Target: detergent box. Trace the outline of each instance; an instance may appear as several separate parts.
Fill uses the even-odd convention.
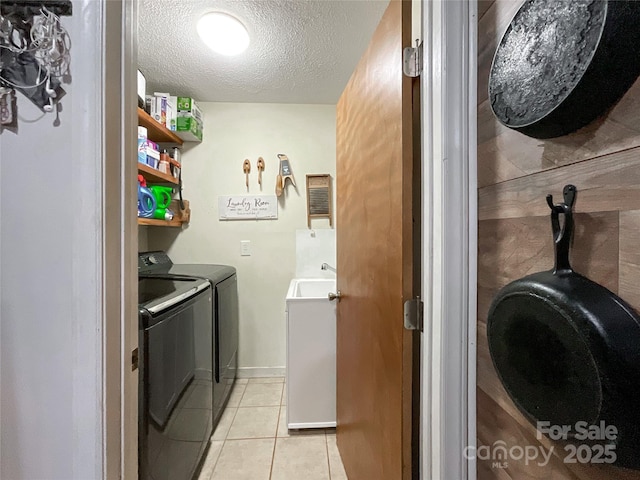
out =
[[[197,121],[196,119],[192,117],[178,116],[177,121],[177,128],[176,133],[182,140],[186,141],[190,141],[201,142],[203,137],[203,128],[202,123]]]

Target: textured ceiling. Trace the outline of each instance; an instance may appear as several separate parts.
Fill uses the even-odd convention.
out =
[[[139,68],[146,75],[148,92],[160,91],[189,96],[201,101],[234,102],[335,104],[366,47],[387,5],[389,0],[141,0],[139,4]],[[196,22],[203,13],[219,11],[233,15],[247,27],[251,40],[248,50],[235,57],[226,57],[209,50],[202,42],[196,33]]]

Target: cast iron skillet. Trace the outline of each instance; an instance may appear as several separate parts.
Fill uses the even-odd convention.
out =
[[[536,138],[550,138],[570,133],[586,125],[606,111],[628,90],[640,73],[640,2],[619,0],[527,0],[514,17],[496,50],[489,76],[489,97],[492,109],[498,120],[506,126]]]
[[[535,425],[541,421],[570,426],[569,441],[577,432],[575,426],[578,421],[597,426],[602,421],[617,428],[618,434],[614,443],[618,465],[634,468],[640,468],[640,379],[640,318],[626,302],[604,287],[573,271],[568,260],[573,228],[573,206],[577,191],[574,185],[564,187],[564,203],[554,206],[552,195],[546,197],[551,210],[551,221],[555,247],[555,266],[553,270],[533,274],[513,282],[501,289],[493,300],[488,314],[487,333],[491,357],[501,382],[519,410]],[[564,225],[560,224],[560,214],[564,216]]]

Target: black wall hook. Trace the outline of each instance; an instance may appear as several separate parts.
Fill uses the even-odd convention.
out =
[[[564,202],[560,204],[554,205],[553,202],[553,194],[547,194],[546,199],[547,203],[552,211],[556,211],[559,213],[566,213],[571,212],[575,203],[577,192],[577,187],[571,184],[567,184],[563,189]]]
[[[573,208],[576,199],[577,189],[574,185],[569,184],[564,187],[563,192],[564,202],[559,204],[553,204],[553,195],[549,194],[545,198],[551,210],[551,222],[554,239],[555,249],[555,263],[554,272],[573,272],[569,260],[569,250],[572,238],[573,228]],[[562,227],[560,224],[559,215],[564,213],[564,221]]]

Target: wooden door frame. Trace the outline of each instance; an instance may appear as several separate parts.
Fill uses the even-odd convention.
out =
[[[423,290],[426,324],[422,344],[422,419],[421,478],[453,478],[472,480],[476,479],[476,462],[464,460],[463,449],[476,443],[476,331],[477,223],[476,133],[477,1],[434,1],[424,2],[422,27],[425,35],[425,70],[422,76],[423,160]],[[130,401],[137,377],[130,374],[130,348],[138,342],[132,335],[131,318],[136,316],[137,301],[134,297],[135,255],[137,248],[137,227],[135,213],[125,206],[135,205],[135,159],[130,158],[134,151],[135,119],[137,8],[131,0],[104,2],[112,7],[104,12],[107,28],[106,53],[114,52],[104,73],[105,86],[116,84],[123,88],[119,93],[112,89],[105,92],[104,107],[114,106],[117,115],[105,115],[104,153],[106,166],[103,199],[118,199],[118,207],[106,204],[104,230],[105,252],[104,296],[105,300],[104,344],[104,478],[137,478],[137,403]],[[114,163],[106,160],[115,150],[122,154],[109,157],[120,160],[113,176]],[[115,41],[113,25],[119,25],[121,36]],[[118,130],[116,149],[109,133]],[[458,286],[444,291],[441,285]],[[122,49],[116,53],[116,42]]]
[[[102,201],[103,220],[101,241],[103,246],[103,286],[102,377],[103,399],[102,421],[104,425],[103,438],[103,478],[136,479],[138,467],[137,428],[138,404],[137,398],[138,374],[132,370],[132,351],[138,345],[137,279],[137,214],[135,210],[137,194],[136,184],[137,174],[136,143],[137,111],[137,2],[133,0],[109,0],[103,2],[102,20],[104,49],[101,75],[102,105],[98,107],[102,110]]]
[[[422,344],[422,417],[421,478],[454,478],[462,480],[476,480],[476,461],[464,459],[465,448],[476,444],[476,364],[477,220],[476,98],[477,72],[477,0],[431,0],[424,3],[423,25],[425,51],[424,72],[422,76],[423,160],[423,289],[425,328]]]

